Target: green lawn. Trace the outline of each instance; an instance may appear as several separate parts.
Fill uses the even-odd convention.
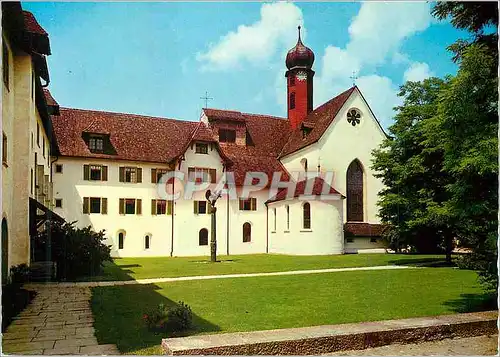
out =
[[[96,335],[100,343],[116,343],[122,353],[149,354],[160,353],[159,346],[162,336],[149,332],[142,324],[141,318],[144,312],[160,303],[168,306],[182,300],[191,306],[193,313],[194,330],[187,334],[195,334],[258,330],[401,318],[454,313],[473,310],[482,297],[482,291],[475,272],[451,268],[419,268],[415,269],[345,272],[303,275],[204,280],[144,285],[101,287],[93,289],[92,306],[95,319]]]
[[[125,258],[115,259],[111,262],[105,264],[104,275],[91,277],[86,279],[95,281],[110,280],[126,280],[150,278],[227,274],[242,273],[276,272],[283,271],[351,267],[356,267],[390,265],[414,265],[444,262],[444,256],[440,255],[379,254],[330,255],[322,256],[297,256],[266,254],[259,254],[255,255],[245,255],[221,256],[219,263],[209,263],[209,257],[177,257]]]

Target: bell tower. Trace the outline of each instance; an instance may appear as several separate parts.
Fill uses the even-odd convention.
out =
[[[314,62],[314,53],[302,43],[300,32],[301,27],[298,25],[298,40],[296,46],[287,52],[286,61],[287,70],[285,76],[287,79],[287,109],[290,126],[294,129],[298,128],[302,122],[313,109],[313,77],[315,72],[311,69]]]

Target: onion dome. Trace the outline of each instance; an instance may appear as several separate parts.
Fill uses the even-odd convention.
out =
[[[300,31],[301,27],[298,25],[298,41],[295,47],[289,50],[286,57],[286,67],[289,69],[296,67],[302,67],[311,69],[314,62],[314,54],[312,50],[304,45],[301,40]]]

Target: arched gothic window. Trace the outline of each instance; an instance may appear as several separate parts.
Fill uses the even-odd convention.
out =
[[[251,224],[248,222],[247,222],[243,224],[243,242],[251,242]]]
[[[354,160],[349,166],[347,172],[347,221],[357,221],[362,222],[364,218],[363,217],[363,201],[364,203],[363,194],[363,170],[361,165],[358,160]]]
[[[311,227],[311,214],[310,203],[306,202],[303,206],[303,228],[306,229],[310,229]]]
[[[290,95],[289,103],[290,109],[294,109],[295,107],[295,92],[292,92]]]
[[[204,246],[208,245],[208,230],[205,228],[204,228],[199,231],[199,244],[200,246]]]
[[[118,235],[118,249],[124,249],[124,240],[125,234],[122,232],[121,231]]]
[[[149,249],[150,247],[150,237],[151,236],[147,235],[145,237],[145,249]]]

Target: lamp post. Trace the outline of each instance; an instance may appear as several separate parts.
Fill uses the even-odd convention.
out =
[[[211,262],[216,262],[216,252],[217,248],[216,235],[216,208],[215,206],[217,199],[221,197],[221,192],[212,194],[211,190],[207,190],[205,196],[210,206],[211,218],[211,239],[210,246],[211,258]]]

